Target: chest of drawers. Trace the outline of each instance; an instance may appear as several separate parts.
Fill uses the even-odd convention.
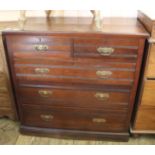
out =
[[[129,129],[131,114],[135,98],[141,65],[143,54],[145,40],[148,35],[140,23],[135,19],[109,19],[105,19],[103,25],[103,29],[97,30],[93,25],[91,19],[83,18],[79,19],[63,18],[65,19],[57,18],[50,21],[44,21],[44,19],[28,19],[25,30],[13,32],[4,32],[3,37],[6,49],[7,57],[14,88],[21,126],[21,133],[30,133],[63,136],[71,136],[83,138],[96,138],[100,139],[107,138],[123,140],[127,140],[129,136]],[[33,25],[30,29],[30,23]]]
[[[14,100],[12,91],[12,87],[10,82],[10,78],[8,72],[8,67],[6,61],[4,49],[3,44],[1,31],[7,28],[8,27],[14,27],[13,22],[0,22],[0,118],[3,117],[8,117],[14,120],[17,119],[16,112],[14,104]]]
[[[149,12],[145,12],[139,11],[139,15],[138,17],[139,19],[144,25],[150,34],[151,36],[148,40],[147,45],[148,43],[148,48],[145,60],[145,64],[141,80],[141,84],[140,85],[138,102],[135,111],[135,115],[133,115],[132,130],[130,131],[134,134],[155,134],[155,98],[154,94],[155,90],[155,21],[155,17],[152,16]]]

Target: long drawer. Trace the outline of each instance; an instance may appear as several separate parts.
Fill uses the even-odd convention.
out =
[[[22,83],[29,82],[37,84],[38,81],[41,84],[63,83],[90,84],[96,84],[101,85],[99,84],[123,85],[132,86],[135,75],[135,71],[136,65],[135,63],[119,62],[120,63],[112,62],[108,62],[98,59],[83,59],[77,58],[73,59],[69,58],[65,59],[47,58],[45,59],[27,58],[23,57],[25,58],[16,58],[14,59],[15,63],[14,68],[15,66],[15,72],[17,76],[18,81]],[[43,83],[41,82],[44,81]]]
[[[24,83],[26,82],[35,83],[37,82],[41,84],[64,83],[88,84],[94,84],[98,85],[102,84],[111,85],[124,85],[131,86],[133,83],[135,71],[134,66],[133,64],[119,64],[119,63],[115,65],[114,63],[98,63],[89,65],[89,61],[82,64],[81,65],[79,60],[79,62],[72,63],[72,62],[68,63],[59,61],[61,63],[59,64],[55,63],[57,62],[52,62],[48,65],[30,64],[15,64],[15,72],[19,83]]]
[[[131,88],[133,84],[133,80],[127,79],[122,79],[106,78],[90,78],[79,76],[63,76],[65,75],[59,76],[48,75],[42,76],[43,75],[23,74],[16,74],[16,79],[17,77],[18,84],[22,84],[26,83],[35,84],[39,83],[41,85],[61,84],[67,84],[65,83],[74,84],[88,84],[102,86],[100,85],[105,85],[124,86]]]
[[[134,79],[134,75],[135,71],[133,69],[115,68],[103,67],[89,67],[89,65],[87,66],[68,66],[54,65],[56,66],[50,65],[33,65],[29,64],[31,65],[15,65],[15,71],[18,78],[22,77],[27,79],[28,77],[32,77],[37,78],[38,76],[38,80],[42,80],[48,78],[59,78],[56,80],[61,79],[74,79],[71,81],[82,80],[87,80],[87,79],[95,83],[97,83],[95,81],[101,80],[101,84],[103,80],[103,84],[105,79],[106,81],[115,79],[116,81],[119,80],[118,82],[120,83],[124,81],[129,82],[130,82]]]
[[[109,131],[107,132],[116,131],[114,132],[126,131],[126,120],[125,122],[126,116],[126,111],[117,110],[119,111],[105,110],[107,111],[99,110],[92,110],[82,109],[62,108],[52,108],[48,106],[35,106],[23,105],[22,108],[22,125],[32,126],[44,128],[49,128],[70,129],[81,130],[102,131]]]
[[[129,100],[130,94],[128,90],[112,90],[108,89],[104,90],[95,90],[78,88],[74,89],[60,88],[56,87],[50,88],[40,87],[42,88],[36,87],[19,87],[18,90],[19,98],[22,104],[25,103],[33,105],[48,105],[60,107],[84,107],[89,109],[91,108],[95,108],[99,109],[100,108],[104,109],[109,108],[113,109],[114,108],[120,108],[127,109],[129,104]]]

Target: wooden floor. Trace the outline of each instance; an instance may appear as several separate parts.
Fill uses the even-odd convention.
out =
[[[32,136],[28,136],[22,135],[18,132],[19,126],[17,122],[12,121],[8,119],[1,118],[0,121],[0,144],[13,144],[20,145],[33,144],[40,145],[38,144],[49,145],[53,145],[60,144],[58,145],[67,144],[80,145],[85,144],[90,145],[92,144],[97,145],[116,144],[130,144],[128,145],[137,144],[155,144],[155,136],[150,136],[152,135],[146,136],[142,136],[135,138],[130,138],[129,142],[119,142],[101,141],[95,141],[77,140],[60,139],[52,138],[38,137]]]

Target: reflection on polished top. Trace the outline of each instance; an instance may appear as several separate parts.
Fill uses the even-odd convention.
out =
[[[59,33],[57,32],[65,33],[69,32],[76,33],[76,32],[81,33],[85,32],[86,33],[97,33],[114,34],[135,35],[133,36],[139,35],[143,36],[147,36],[148,34],[147,32],[139,21],[135,18],[103,18],[103,19],[100,24],[100,28],[96,26],[95,22],[94,22],[93,18],[75,17],[77,18],[69,17],[66,18],[62,17],[53,17],[49,19],[40,17],[34,18],[28,18],[25,23],[17,22],[19,21],[9,22],[1,22],[0,25],[0,31],[5,30],[10,31],[14,30],[27,32],[28,31],[32,32],[30,31],[50,32],[54,32]]]

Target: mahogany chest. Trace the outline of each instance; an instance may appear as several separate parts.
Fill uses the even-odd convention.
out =
[[[3,32],[3,40],[5,45],[7,58],[15,94],[18,112],[21,125],[19,130],[23,133],[31,133],[43,135],[61,136],[78,138],[99,139],[108,138],[119,140],[127,140],[129,136],[130,119],[135,99],[144,50],[144,45],[148,34],[140,23],[136,19],[116,18],[105,18],[100,29],[96,28],[91,18],[54,18],[47,20],[43,18],[28,19],[22,30],[12,31],[7,31]]]

